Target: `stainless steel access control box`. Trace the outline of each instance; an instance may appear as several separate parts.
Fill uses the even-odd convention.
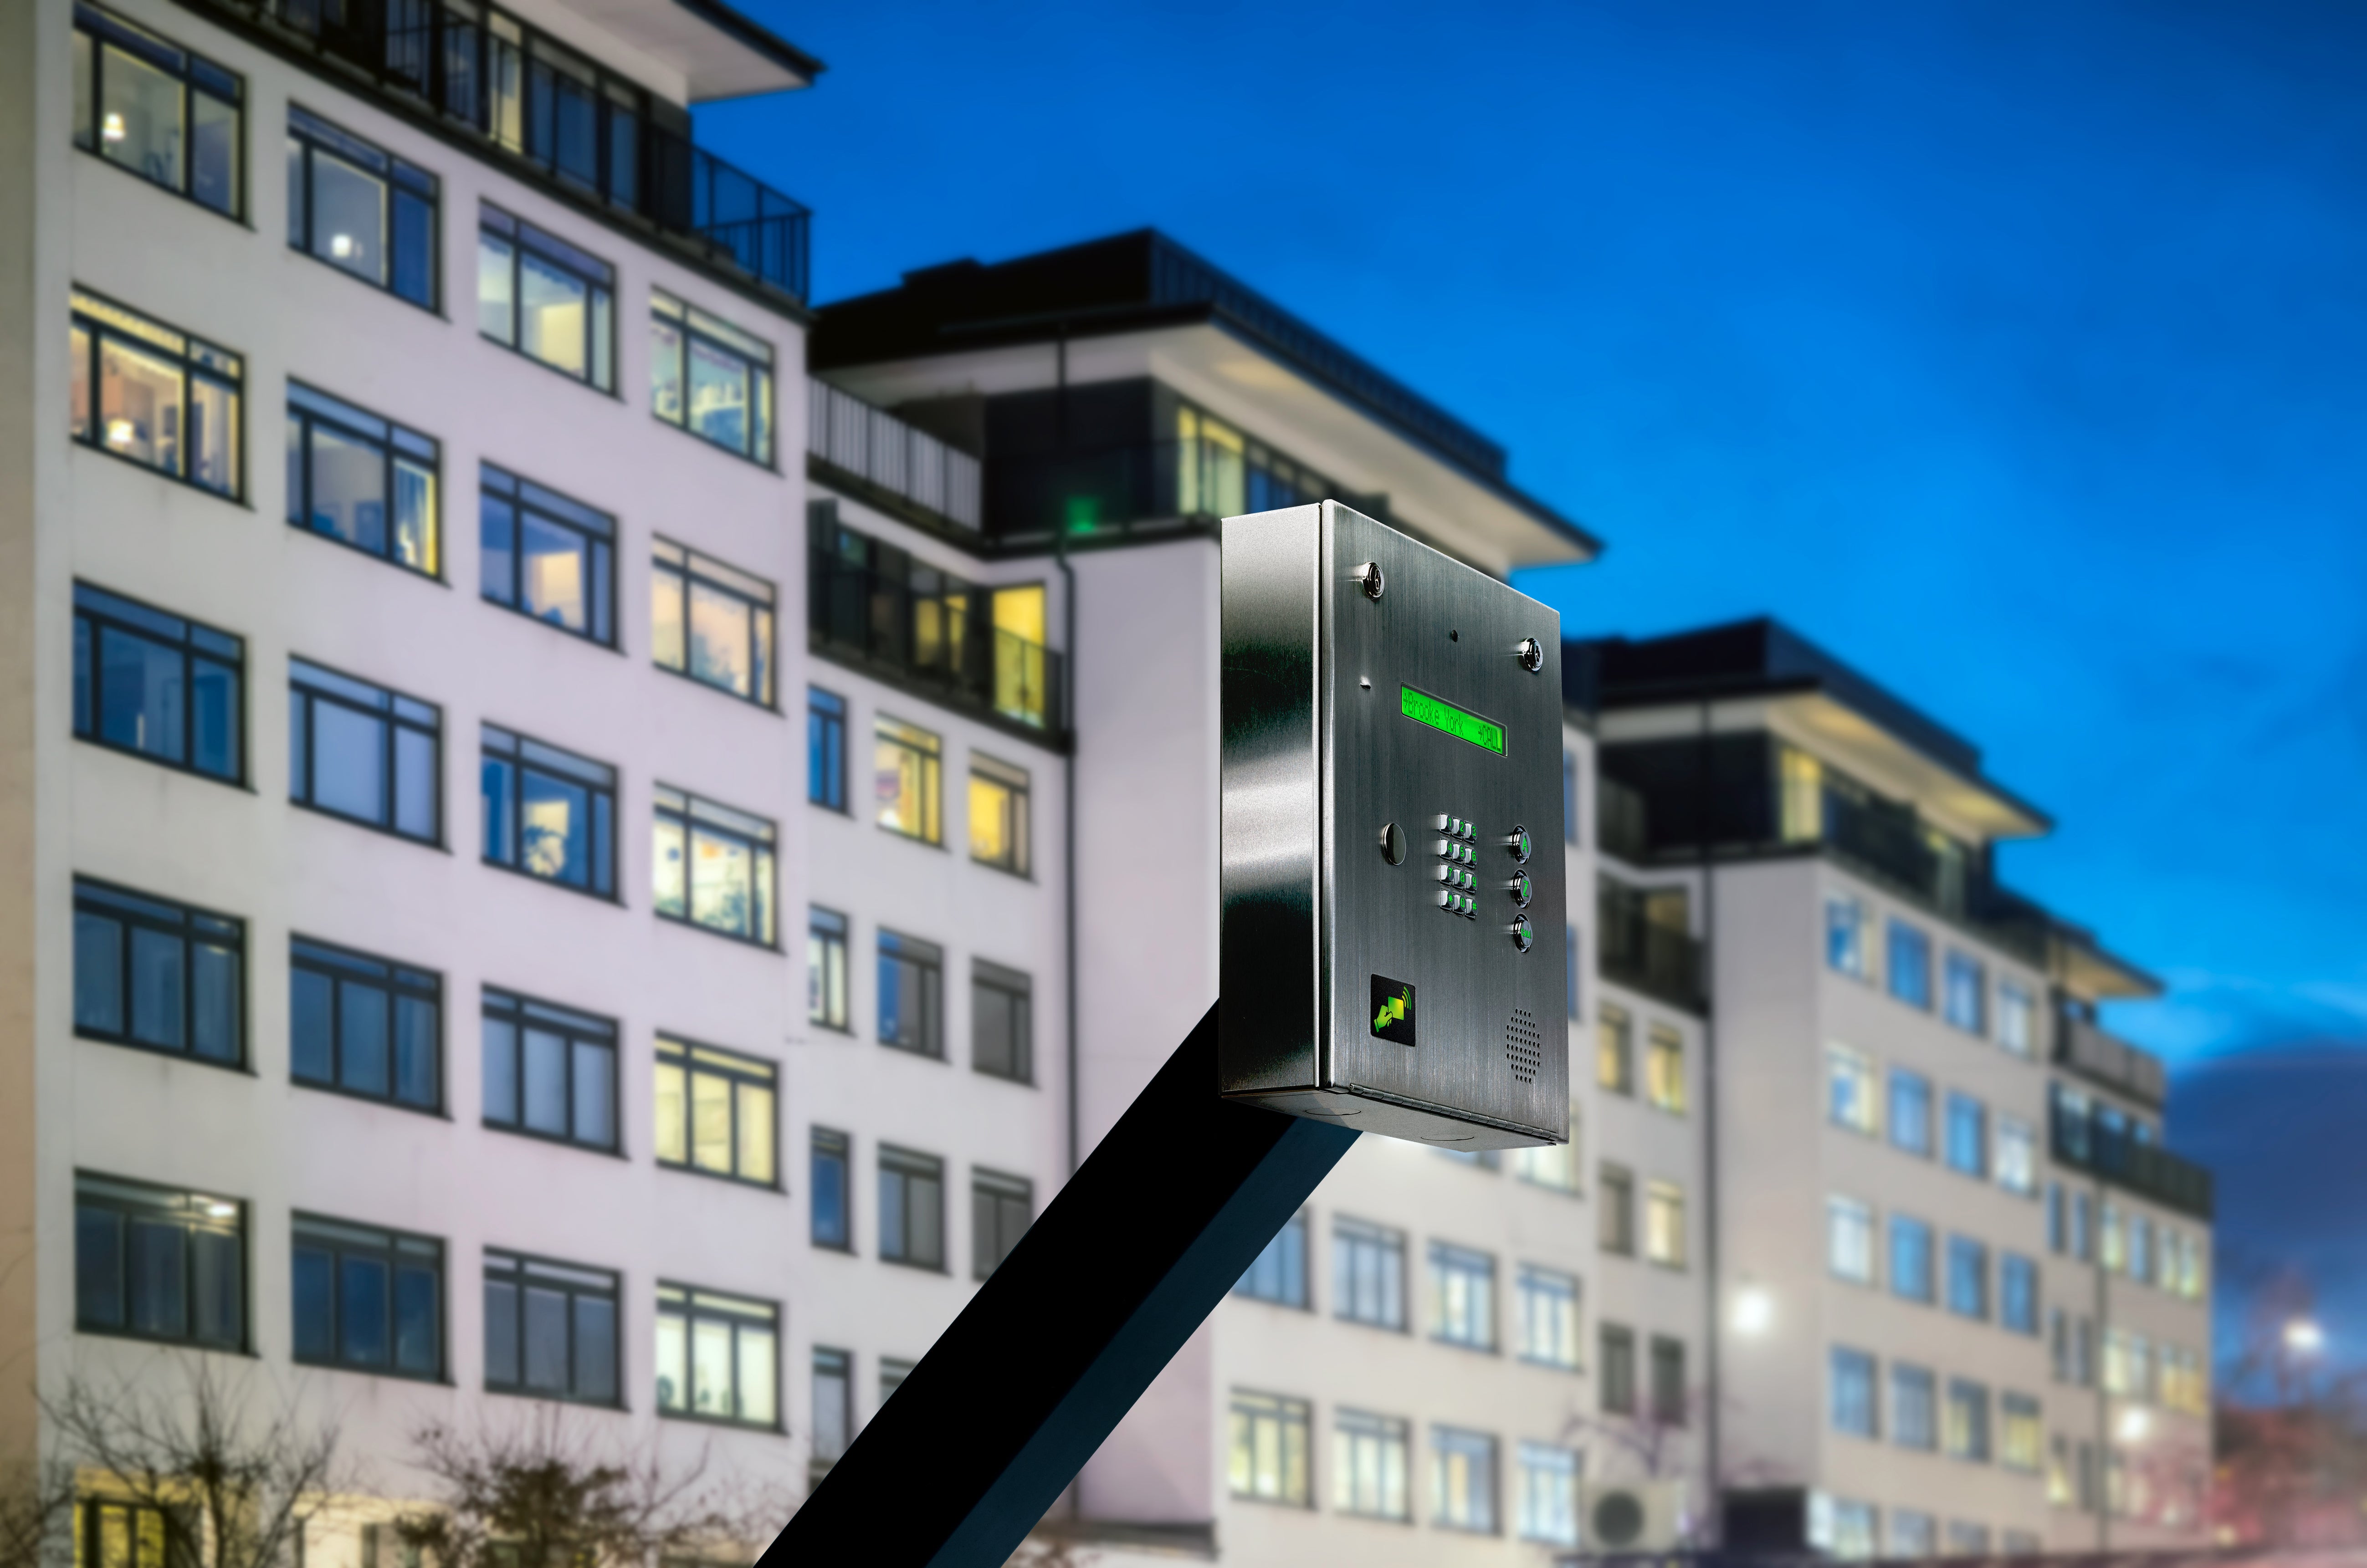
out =
[[[1220,1063],[1222,1092],[1274,1110],[1466,1150],[1565,1143],[1569,1134],[1559,619],[1550,608],[1342,504],[1327,502],[1225,519],[1222,531]]]

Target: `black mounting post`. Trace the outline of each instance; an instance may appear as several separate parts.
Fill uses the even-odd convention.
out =
[[[1226,1100],[1218,1096],[1217,1009],[1212,1006],[1138,1099],[816,1488],[759,1562],[758,1568],[832,1568],[843,1562],[910,1568],[1001,1568],[1130,1407],[1357,1138],[1352,1129]]]

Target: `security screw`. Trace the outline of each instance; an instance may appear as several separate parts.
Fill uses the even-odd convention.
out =
[[[1371,600],[1377,601],[1382,598],[1385,589],[1385,580],[1382,569],[1377,562],[1368,561],[1356,568],[1356,580],[1365,595]]]
[[[1517,660],[1523,669],[1533,673],[1540,671],[1545,660],[1545,651],[1540,642],[1532,637],[1522,639],[1515,650]]]

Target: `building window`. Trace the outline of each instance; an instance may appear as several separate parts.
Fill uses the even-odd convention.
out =
[[[108,1568],[176,1568],[203,1560],[198,1531],[188,1512],[180,1507],[86,1498],[74,1505],[76,1521],[71,1561],[79,1563],[105,1564]]]
[[[488,1250],[483,1257],[486,1389],[594,1404],[620,1404],[618,1276],[612,1271]]]
[[[614,518],[489,463],[481,465],[481,594],[485,599],[602,646],[615,646]]]
[[[1404,1420],[1342,1408],[1335,1413],[1333,1453],[1333,1508],[1342,1514],[1401,1521],[1410,1518],[1409,1479],[1409,1426]]]
[[[1841,1197],[1828,1197],[1828,1268],[1834,1277],[1855,1283],[1870,1284],[1874,1281],[1874,1222],[1872,1209],[1862,1201]]]
[[[1966,1380],[1952,1379],[1948,1383],[1942,1431],[1944,1451],[1952,1458],[1985,1463],[1990,1459],[1989,1395],[1986,1385]]]
[[[77,288],[71,298],[71,435],[76,441],[235,500],[243,493],[243,360],[239,355]]]
[[[765,947],[776,947],[776,827],[771,821],[660,784],[654,789],[654,910],[660,918],[679,921]]]
[[[1492,1436],[1434,1425],[1432,1429],[1433,1522],[1439,1527],[1481,1534],[1494,1534],[1497,1528],[1496,1493],[1497,1441]]]
[[[1860,979],[1869,978],[1866,931],[1867,919],[1864,906],[1855,898],[1829,895],[1825,901],[1826,923],[1826,951],[1828,965],[1836,972]]]
[[[436,440],[291,380],[288,389],[288,520],[291,524],[433,579],[440,570],[438,491],[441,447]]]
[[[767,708],[775,704],[776,591],[772,583],[661,537],[652,546],[652,643],[655,664]]]
[[[1579,1280],[1572,1275],[1525,1264],[1519,1270],[1519,1355],[1529,1362],[1574,1371],[1579,1367]]]
[[[436,176],[291,105],[287,137],[289,246],[427,310],[437,309],[439,186]]]
[[[944,1056],[943,1011],[943,952],[937,945],[882,930],[878,936],[878,1037],[881,1043],[936,1059]]]
[[[1929,936],[1921,930],[1893,918],[1887,924],[1886,970],[1889,992],[1894,998],[1911,1006],[1928,1010],[1931,1004],[1931,947]]]
[[[1837,1431],[1871,1439],[1877,1437],[1878,1375],[1875,1359],[1863,1351],[1835,1346],[1829,1352],[1830,1425]]]
[[[1894,1361],[1890,1373],[1892,1441],[1904,1448],[1930,1451],[1937,1446],[1936,1388],[1934,1374],[1926,1368]]]
[[[1335,1309],[1338,1318],[1400,1331],[1406,1327],[1404,1294],[1405,1237],[1402,1232],[1341,1216],[1334,1225]]]
[[[234,220],[243,215],[243,81],[238,75],[92,4],[77,3],[73,19],[74,145]]]
[[[1894,1146],[1909,1153],[1927,1157],[1932,1153],[1931,1087],[1929,1080],[1917,1073],[1893,1068],[1889,1080],[1889,1136]]]
[[[1985,968],[1978,961],[1959,951],[1951,950],[1945,954],[1942,1017],[1949,1024],[1978,1036],[1987,1034],[1986,1001],[1987,987]]]
[[[849,923],[846,916],[817,907],[809,907],[809,1021],[820,1027],[841,1032],[849,1032]]]
[[[433,972],[296,937],[290,940],[289,1068],[294,1081],[429,1111],[440,1110],[441,981]]]
[[[810,1149],[810,1230],[812,1246],[840,1250],[852,1250],[851,1183],[851,1148],[846,1134],[817,1127],[811,1130]]]
[[[2153,1226],[2144,1215],[2132,1213],[2127,1227],[2126,1272],[2133,1280],[2143,1283],[2151,1281],[2153,1271],[2152,1256],[2154,1249],[2152,1245]]]
[[[2035,1010],[2031,993],[2017,983],[2001,980],[1998,994],[1998,1039],[2000,1046],[2026,1058],[2033,1055]]]
[[[1945,1117],[1945,1159],[1949,1168],[1976,1179],[1988,1179],[1988,1170],[1986,1108],[1976,1099],[1952,1090],[1947,1096]]]
[[[2090,1194],[2083,1191],[2074,1191],[2071,1196],[2068,1211],[2067,1235],[2071,1256],[2085,1261],[2093,1258],[2094,1242],[2092,1220],[2093,1209]]]
[[[1936,1547],[1936,1522],[1933,1516],[1926,1512],[1895,1507],[1889,1510],[1886,1522],[1887,1554],[1894,1559],[1920,1559],[1933,1556]]]
[[[1263,1248],[1232,1290],[1234,1294],[1305,1310],[1310,1307],[1308,1270],[1309,1215],[1303,1209],[1287,1221]]]
[[[1985,1320],[1988,1315],[1988,1249],[1985,1245],[1970,1237],[1952,1235],[1948,1239],[1946,1292],[1948,1309],[1958,1315]]]
[[[846,792],[846,705],[844,698],[818,688],[810,687],[807,722],[809,802],[842,813],[848,809]]]
[[[1603,1252],[1621,1257],[1635,1257],[1637,1246],[1637,1230],[1635,1180],[1631,1172],[1621,1167],[1606,1164],[1599,1168],[1596,1195],[1598,1207],[1598,1243]]]
[[[844,1453],[853,1435],[852,1391],[854,1377],[852,1352],[816,1346],[811,1359],[811,1415],[810,1446],[810,1470],[818,1475]]]
[[[243,638],[79,582],[74,586],[74,731],[80,739],[228,782],[243,781]]]
[[[972,1179],[973,1278],[985,1280],[1017,1245],[1033,1219],[1032,1183],[1025,1179],[974,1168]]]
[[[970,851],[973,861],[1022,876],[1029,875],[1032,868],[1029,829],[1030,801],[1029,775],[1025,771],[972,752],[968,800]]]
[[[900,1387],[917,1363],[902,1359],[884,1356],[879,1359],[878,1382],[879,1404],[884,1405]]]
[[[292,1259],[294,1358],[296,1361],[434,1381],[443,1376],[444,1267],[442,1243],[430,1238],[300,1214],[293,1218]]]
[[[1879,1520],[1877,1507],[1866,1502],[1835,1497],[1829,1500],[1826,1544],[1833,1559],[1861,1562],[1874,1557]]]
[[[878,825],[892,832],[933,845],[942,844],[941,799],[941,739],[936,734],[883,716],[877,720],[875,739],[875,781]]]
[[[75,1292],[77,1329],[232,1350],[245,1346],[244,1204],[235,1200],[78,1172],[75,1178]]]
[[[1648,1101],[1657,1109],[1682,1117],[1687,1111],[1687,1090],[1682,1038],[1672,1027],[1655,1023],[1648,1031],[1647,1059],[1646,1089]]]
[[[777,1069],[773,1062],[660,1034],[655,1043],[655,1158],[659,1164],[769,1187],[776,1187]]]
[[[237,1066],[243,1059],[243,921],[82,878],[74,879],[74,1032],[82,1037],[188,1056],[221,1066]]]
[[[657,418],[768,467],[774,458],[774,355],[770,345],[664,292],[652,290],[651,327],[652,411]]]
[[[1997,1183],[2007,1190],[2024,1196],[2037,1195],[2037,1153],[2035,1131],[2029,1123],[2009,1117],[1998,1117],[1993,1164]]]
[[[973,1066],[976,1071],[1022,1083],[1032,1083],[1032,982],[1026,975],[980,959],[974,959],[971,1000],[973,1036]]]
[[[1496,1316],[1494,1302],[1494,1259],[1489,1255],[1433,1240],[1429,1254],[1432,1335],[1438,1341],[1491,1352],[1496,1347]]]
[[[663,1281],[658,1287],[655,1356],[658,1407],[661,1413],[777,1430],[779,1423],[779,1310],[776,1303]]]
[[[1999,1399],[2000,1427],[1999,1451],[1999,1463],[2006,1469],[2032,1474],[2039,1473],[2043,1465],[2044,1438],[2039,1401],[2025,1394],[2006,1393]]]
[[[1889,1221],[1889,1254],[1891,1291],[1901,1299],[1930,1304],[1935,1298],[1933,1234],[1929,1224],[1900,1214],[1893,1214]]]
[[[1681,1189],[1671,1183],[1655,1180],[1647,1183],[1645,1209],[1645,1255],[1648,1261],[1667,1268],[1682,1269],[1687,1258],[1684,1199]]]
[[[1598,1325],[1601,1407],[1605,1414],[1633,1416],[1637,1413],[1638,1384],[1636,1339],[1631,1328],[1605,1322]]]
[[[2080,1387],[2094,1387],[2098,1377],[2098,1359],[2094,1324],[2083,1315],[2074,1321],[2071,1346],[2072,1381]]]
[[[617,1149],[617,1028],[614,1021],[487,987],[482,994],[483,1120],[489,1125],[604,1150]]]
[[[435,705],[290,656],[290,799],[299,805],[430,844],[440,844],[440,709]]]
[[[608,766],[488,724],[481,726],[482,807],[486,862],[604,897],[614,897],[616,773]]]
[[[1827,1047],[1828,1118],[1833,1124],[1870,1136],[1879,1132],[1878,1081],[1873,1063],[1860,1053],[1837,1044]]]
[[[608,265],[552,234],[488,204],[481,208],[479,257],[479,325],[482,336],[515,349],[557,371],[605,391],[615,390],[615,272]]]
[[[1623,1010],[1606,1003],[1597,1004],[1597,1078],[1599,1087],[1613,1093],[1633,1095],[1635,1088],[1633,1026],[1628,1014]]]
[[[1303,1400],[1236,1389],[1230,1396],[1229,1480],[1232,1496],[1304,1507],[1311,1504],[1309,1453],[1312,1407]]]
[[[1654,1335],[1649,1342],[1651,1418],[1661,1426],[1681,1427],[1687,1425],[1689,1402],[1686,1380],[1685,1346],[1679,1340]]]
[[[1522,1540],[1572,1548],[1578,1543],[1578,1496],[1579,1456],[1570,1450],[1523,1440],[1519,1446],[1519,1533]]]
[[[2115,1272],[2124,1271],[2126,1263],[2125,1237],[2119,1208],[2110,1201],[2101,1201],[2098,1236],[2097,1257],[2102,1267]]]
[[[2143,1335],[2107,1326],[2103,1334],[2102,1384],[2106,1392],[2135,1399],[2148,1401],[2154,1397],[2152,1343]]]
[[[1575,1193],[1579,1186],[1579,1143],[1575,1106],[1572,1111],[1572,1125],[1570,1140],[1559,1145],[1528,1146],[1512,1152],[1512,1168],[1519,1180],[1559,1192]]]
[[[1953,1557],[1976,1559],[1987,1558],[1991,1552],[1991,1533],[1988,1526],[1965,1521],[1950,1521],[1946,1528],[1947,1555]]]
[[[943,1162],[935,1157],[883,1145],[878,1156],[879,1222],[879,1256],[884,1259],[942,1271],[946,1265]]]

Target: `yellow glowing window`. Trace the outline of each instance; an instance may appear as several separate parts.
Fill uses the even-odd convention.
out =
[[[759,1058],[661,1036],[657,1041],[654,1092],[656,1159],[660,1163],[770,1186],[776,1180],[776,1067]]]
[[[968,795],[970,853],[975,861],[1024,876],[1031,870],[1029,834],[1030,776],[1021,769],[973,753]]]
[[[942,742],[936,734],[883,716],[875,730],[875,784],[878,823],[885,829],[931,844],[942,843]]]

